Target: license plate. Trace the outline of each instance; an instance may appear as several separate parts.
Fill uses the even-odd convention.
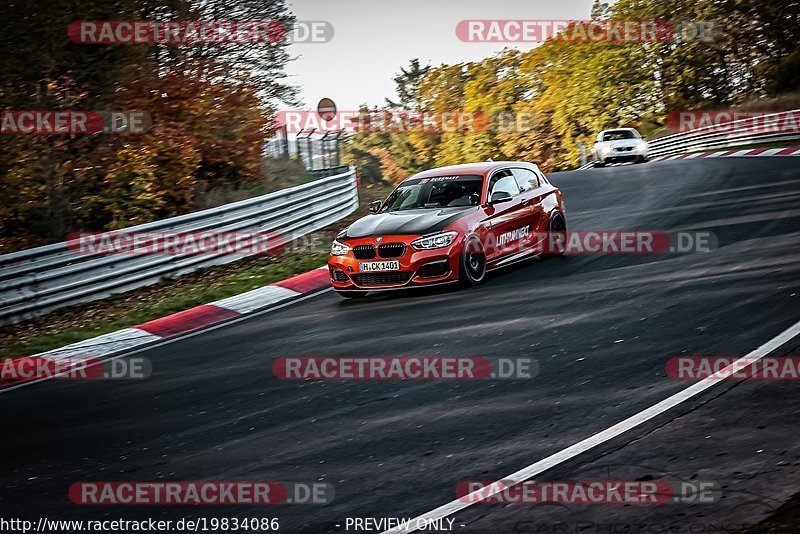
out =
[[[384,271],[399,270],[400,268],[399,261],[395,260],[392,261],[364,262],[360,263],[360,272]]]

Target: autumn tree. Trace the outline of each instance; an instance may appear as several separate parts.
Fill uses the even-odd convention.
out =
[[[294,102],[294,89],[286,83],[287,43],[175,45],[95,45],[71,43],[67,37],[68,23],[77,20],[272,20],[290,29],[295,22],[282,0],[172,0],[168,2],[147,0],[60,0],[44,3],[31,0],[18,0],[0,5],[0,15],[6,24],[5,37],[0,43],[0,109],[43,109],[143,111],[152,118],[152,129],[146,134],[0,136],[0,192],[7,201],[0,208],[0,239],[6,250],[64,239],[70,232],[119,228],[193,210],[197,190],[242,184],[260,179],[261,147],[271,128],[271,110],[267,103],[276,99]]]

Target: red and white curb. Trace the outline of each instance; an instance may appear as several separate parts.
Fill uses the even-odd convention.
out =
[[[273,305],[285,302],[322,289],[330,284],[329,269],[325,266],[263,287],[207,304],[188,309],[171,315],[38,354],[34,356],[51,359],[68,358],[102,358],[121,351],[194,331],[263,309]]]
[[[689,153],[652,157],[648,161],[662,161],[684,159],[731,157],[783,156],[800,156],[800,147],[778,147],[776,148],[767,148],[747,149],[727,150]],[[619,162],[606,164],[605,167],[614,167],[624,165],[631,165],[633,162]],[[595,162],[589,162],[575,170],[585,170],[593,167]]]
[[[763,148],[751,149],[729,150],[706,152],[699,152],[684,154],[666,156],[662,156],[651,158],[651,161],[665,160],[707,158],[728,157],[743,157],[766,156],[800,156],[800,147],[788,147],[784,148]]]

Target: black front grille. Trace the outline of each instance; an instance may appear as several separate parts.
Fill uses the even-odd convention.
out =
[[[346,273],[340,269],[331,269],[331,276],[334,281],[341,283],[345,283],[349,281],[349,279]]]
[[[411,277],[413,273],[409,271],[400,271],[396,272],[374,273],[364,273],[351,275],[356,284],[363,287],[392,285],[406,283]]]
[[[441,260],[434,262],[428,263],[419,268],[417,273],[419,277],[426,278],[431,278],[445,275],[449,273],[449,264],[447,260]]]
[[[365,260],[369,259],[373,259],[376,257],[376,253],[374,245],[368,244],[363,245],[357,245],[353,247],[353,253],[356,259]]]
[[[381,258],[395,258],[400,257],[404,254],[406,249],[406,244],[397,242],[399,243],[387,243],[379,245],[378,252]]]

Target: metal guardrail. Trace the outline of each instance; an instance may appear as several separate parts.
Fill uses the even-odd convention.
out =
[[[319,170],[307,170],[307,172],[318,178],[327,177],[346,172],[350,168],[347,166],[340,166]]]
[[[663,137],[650,141],[649,157],[657,157],[698,151],[709,150],[764,143],[796,140],[800,139],[800,132],[796,133],[776,131],[774,132],[764,126],[772,122],[778,122],[791,115],[800,118],[800,110],[791,110],[754,117],[750,117],[716,125],[696,129]],[[579,168],[583,169],[593,166],[593,161]]]
[[[246,252],[185,255],[80,254],[73,251],[76,245],[76,241],[57,243],[0,256],[0,324],[7,324],[34,317],[65,306],[88,302],[183,275],[205,267],[233,262],[246,256]],[[354,212],[359,207],[355,168],[343,167],[339,173],[297,186],[214,208],[114,231],[114,235],[161,232],[260,232],[278,235],[286,243],[327,226]]]

